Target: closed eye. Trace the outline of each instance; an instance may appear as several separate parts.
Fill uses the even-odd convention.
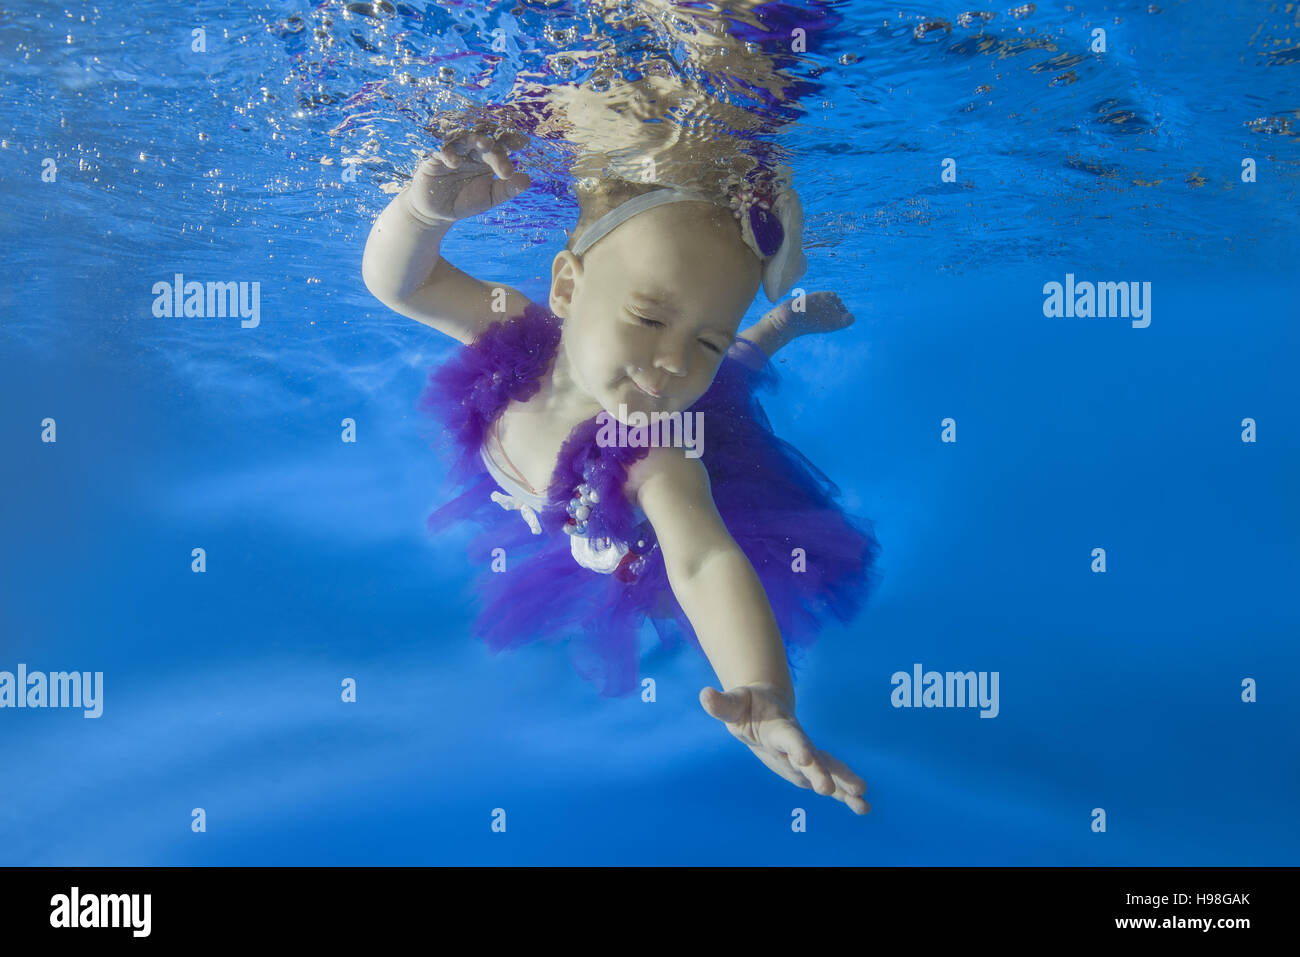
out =
[[[641,316],[635,313],[630,313],[644,325],[653,326],[663,326],[664,323]],[[722,350],[712,343],[702,339],[699,342],[715,354],[720,354]]]

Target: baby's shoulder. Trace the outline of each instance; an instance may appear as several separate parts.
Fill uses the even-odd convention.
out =
[[[700,458],[687,456],[684,449],[670,446],[651,446],[645,456],[635,462],[628,470],[625,488],[629,498],[648,512],[647,499],[676,497],[681,501],[709,491],[708,473]]]

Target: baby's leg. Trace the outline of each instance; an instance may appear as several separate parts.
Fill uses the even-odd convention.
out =
[[[761,368],[763,364],[774,356],[776,352],[793,338],[778,321],[775,309],[765,315],[760,321],[738,334],[738,343],[732,346],[729,353],[732,357],[753,368]],[[761,350],[761,356],[754,350],[739,344],[739,340],[744,340]]]
[[[781,303],[765,314],[759,322],[740,333],[739,337],[747,340],[758,346],[770,357],[787,344],[800,336],[816,333],[827,333],[845,328],[854,322],[854,317],[846,310],[836,294],[829,292],[814,292],[805,295],[803,311],[795,311],[792,307],[793,300]]]

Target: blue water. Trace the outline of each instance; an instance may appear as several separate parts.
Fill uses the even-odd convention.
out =
[[[154,1],[127,5],[22,4],[0,23],[0,227],[10,268],[0,289],[1,669],[103,671],[103,716],[53,709],[0,709],[0,864],[1296,864],[1299,773],[1300,386],[1296,378],[1300,152],[1300,22],[1277,3],[1043,3],[1018,18],[999,8],[982,30],[957,23],[958,7],[837,3],[781,7],[782,21],[814,25],[809,51],[791,56],[791,102],[767,108],[791,123],[770,136],[805,198],[809,289],[835,289],[858,318],[850,330],[795,342],[778,356],[784,385],[764,402],[775,427],[840,484],[847,508],[872,518],[882,545],[880,590],[861,619],[823,633],[796,688],[805,730],[868,780],[869,816],[779,780],[697,705],[698,689],[717,680],[702,657],[646,655],[659,701],[601,699],[552,647],[494,657],[467,635],[473,606],[462,540],[425,535],[443,453],[424,446],[414,405],[427,371],[453,343],[371,299],[359,266],[369,225],[410,172],[432,111],[502,102],[521,73],[556,83],[554,54],[636,39],[561,2],[396,6],[368,16],[339,2],[181,7]],[[522,156],[536,188],[449,235],[447,258],[544,299],[550,264],[575,216],[558,140],[537,140]],[[154,318],[152,285],[175,275],[261,283],[260,320]],[[924,670],[998,672],[1001,709],[991,721],[969,708],[893,708],[891,674]],[[1151,323],[1043,316],[1043,285],[1078,280],[1151,282]],[[1093,28],[1107,30],[1107,53],[1089,51]],[[807,810],[807,833],[791,832],[792,809]],[[191,572],[191,549],[206,549],[207,572]],[[358,442],[340,442],[343,419],[356,420]],[[357,680],[357,703],[339,700],[346,677]],[[192,809],[206,810],[207,832],[191,832]]]

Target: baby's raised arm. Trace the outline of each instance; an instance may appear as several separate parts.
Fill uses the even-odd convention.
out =
[[[440,256],[442,239],[456,221],[480,213],[515,196],[530,184],[526,173],[515,173],[503,146],[483,135],[463,134],[448,141],[444,148],[421,162],[412,179],[376,219],[368,238],[361,267],[367,289],[388,307],[469,345],[490,324],[521,313],[529,301],[522,293],[503,284],[480,281],[453,266]]]
[[[793,783],[844,802],[860,815],[869,812],[869,805],[860,797],[867,787],[860,777],[835,757],[814,747],[794,716],[795,696],[779,629],[757,573],[726,528],[713,501],[707,472],[700,460],[685,457],[679,448],[655,447],[635,465],[629,476],[641,507],[654,528],[673,593],[681,605],[725,691],[703,688],[700,703],[710,715],[720,720],[772,770]]]

